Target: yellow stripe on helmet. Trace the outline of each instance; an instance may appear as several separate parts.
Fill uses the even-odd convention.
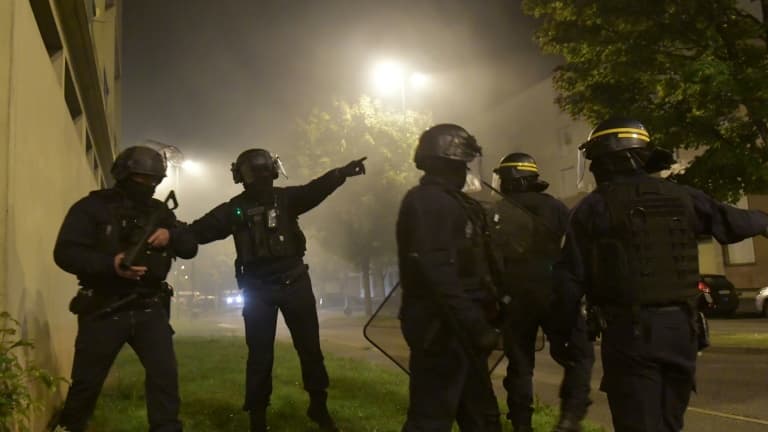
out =
[[[650,141],[650,138],[646,135],[642,135],[634,133],[619,133],[617,134],[618,138],[636,138],[648,142]]]
[[[629,134],[634,134],[639,136],[634,136],[630,135],[626,136],[618,136],[621,138],[631,137],[632,138],[637,138],[644,137],[646,141],[650,141],[650,137],[647,131],[642,129],[634,128],[615,128],[599,131],[594,133],[589,136],[588,140],[601,136],[614,133],[620,134],[624,133]]]
[[[504,167],[513,167],[518,169],[527,171],[538,172],[538,169],[536,163],[522,162],[509,162],[505,163],[499,164],[499,168]]]

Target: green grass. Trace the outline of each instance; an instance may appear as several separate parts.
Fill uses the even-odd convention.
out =
[[[710,337],[711,339],[711,346],[716,347],[732,347],[745,348],[768,349],[768,332],[745,333],[717,333],[713,332]]]
[[[244,375],[246,348],[242,337],[177,337],[176,343],[182,398],[182,418],[186,432],[247,431],[247,414],[241,410],[244,388]],[[407,376],[400,371],[355,360],[326,355],[326,363],[331,379],[329,408],[344,432],[398,432],[402,426],[407,406]],[[134,353],[127,347],[119,356],[102,393],[89,431],[132,432],[147,430],[146,413],[144,405],[143,370]],[[314,431],[313,424],[304,416],[308,399],[302,387],[300,370],[296,353],[288,343],[278,343],[276,349],[272,404],[268,412],[268,419],[273,431]],[[551,408],[539,406],[534,419],[536,431],[550,431],[558,413]],[[586,431],[601,430],[587,426]],[[512,430],[506,423],[504,431]]]

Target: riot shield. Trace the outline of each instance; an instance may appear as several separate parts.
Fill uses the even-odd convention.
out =
[[[400,283],[397,283],[365,324],[363,330],[364,337],[378,350],[407,374],[409,374],[409,358],[410,350],[402,334],[398,317],[401,301],[401,294]],[[503,359],[504,355],[501,345],[491,353],[488,362],[488,369],[491,373]]]

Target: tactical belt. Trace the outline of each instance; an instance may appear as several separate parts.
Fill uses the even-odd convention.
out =
[[[272,275],[266,276],[249,276],[246,268],[245,275],[245,279],[249,279],[261,284],[278,285],[287,286],[292,284],[307,273],[309,266],[306,264],[302,264],[290,270]]]

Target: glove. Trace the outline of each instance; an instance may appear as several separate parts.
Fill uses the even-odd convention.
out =
[[[358,160],[354,160],[350,162],[343,167],[337,168],[337,172],[342,176],[346,178],[365,174],[366,172],[365,166],[363,163],[368,157],[364,157]]]
[[[478,334],[474,342],[477,349],[483,352],[489,353],[498,347],[500,338],[500,334],[499,330],[492,327],[489,327]]]
[[[564,338],[556,337],[554,338],[550,338],[550,354],[555,361],[563,367],[567,367],[575,365],[577,358],[577,354],[575,351],[573,346]]]

